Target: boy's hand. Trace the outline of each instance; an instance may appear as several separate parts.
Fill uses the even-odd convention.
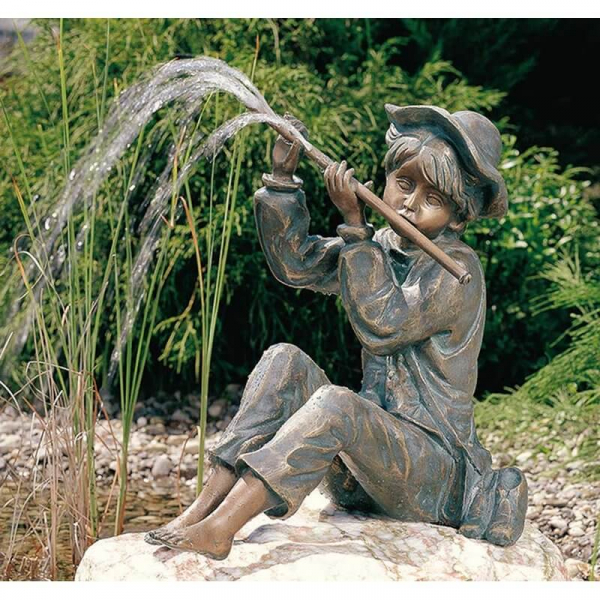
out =
[[[326,188],[332,201],[341,212],[347,225],[354,226],[365,226],[366,222],[364,214],[364,205],[358,198],[351,183],[351,180],[354,174],[354,169],[347,169],[347,162],[343,161],[340,163],[333,163],[326,168],[324,172],[324,177]],[[372,182],[367,182],[366,187],[372,187]]]
[[[289,182],[293,182],[294,173],[297,167],[302,148],[302,145],[298,142],[291,143],[284,137],[278,136],[274,146],[272,155],[273,167],[273,178],[282,183]],[[284,118],[290,122],[308,140],[308,130],[304,124],[289,113],[285,113]]]

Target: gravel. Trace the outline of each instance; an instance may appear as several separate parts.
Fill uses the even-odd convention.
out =
[[[527,439],[530,448],[544,448],[538,451],[521,447],[512,440],[509,445],[499,432],[484,434],[481,442],[492,451],[496,468],[516,464],[526,474],[529,486],[528,518],[562,550],[572,577],[580,579],[590,579],[590,565],[600,510],[600,475],[590,479],[588,470],[589,462],[578,457],[577,444],[570,448],[540,443],[531,431]],[[150,495],[154,484],[173,487],[179,477],[179,486],[187,488],[190,496],[196,485],[196,470],[198,458],[197,430],[189,409],[180,409],[175,420],[148,414],[137,416],[131,433],[129,467],[131,479],[149,488]],[[8,406],[0,416],[0,483],[9,465],[25,478],[29,479],[33,475],[32,470],[44,468],[44,461],[31,460],[36,451],[46,459],[45,439],[38,421],[29,415],[20,415]],[[96,466],[100,486],[110,486],[113,481],[122,427],[119,419],[101,420],[97,425]],[[215,446],[238,406],[222,399],[211,411],[207,431],[206,450]],[[240,387],[236,386],[228,392],[239,400]],[[596,578],[600,578],[600,565],[598,565]]]

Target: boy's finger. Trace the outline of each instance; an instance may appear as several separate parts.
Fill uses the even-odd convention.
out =
[[[364,185],[370,191],[372,191],[374,186],[374,184],[372,180],[368,180]]]
[[[325,170],[324,175],[326,183],[328,187],[328,191],[333,191],[335,188],[335,180],[334,178],[335,174],[335,170],[337,167],[337,163],[331,163]]]
[[[328,192],[331,192],[331,166],[333,165],[328,165],[323,172],[323,179],[325,179],[325,188],[326,186]]]
[[[347,171],[346,172],[344,176],[344,182],[345,186],[349,186],[350,185],[350,181],[352,178],[354,174],[354,169],[352,168]]]
[[[329,172],[330,166],[326,167],[323,174],[324,178],[325,185],[328,192],[330,191],[330,187]]]
[[[336,175],[337,177],[336,185],[341,188],[343,184],[343,177],[346,170],[347,162],[344,160],[339,164]]]

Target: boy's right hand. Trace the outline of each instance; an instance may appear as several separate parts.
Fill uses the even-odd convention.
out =
[[[274,146],[272,155],[273,167],[273,178],[280,182],[293,182],[293,178],[301,154],[302,146],[299,142],[290,143],[285,137],[278,136]],[[290,122],[308,140],[308,131],[305,125],[299,120],[289,113],[285,113],[284,118]]]

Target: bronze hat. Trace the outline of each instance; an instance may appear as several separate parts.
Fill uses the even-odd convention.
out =
[[[385,109],[390,121],[398,132],[426,128],[439,133],[455,148],[469,173],[477,178],[484,187],[483,203],[481,217],[501,217],[506,214],[508,206],[506,183],[497,168],[501,157],[502,143],[499,131],[489,119],[473,111],[460,111],[452,114],[445,110],[434,106],[409,106],[401,107],[386,103]]]

